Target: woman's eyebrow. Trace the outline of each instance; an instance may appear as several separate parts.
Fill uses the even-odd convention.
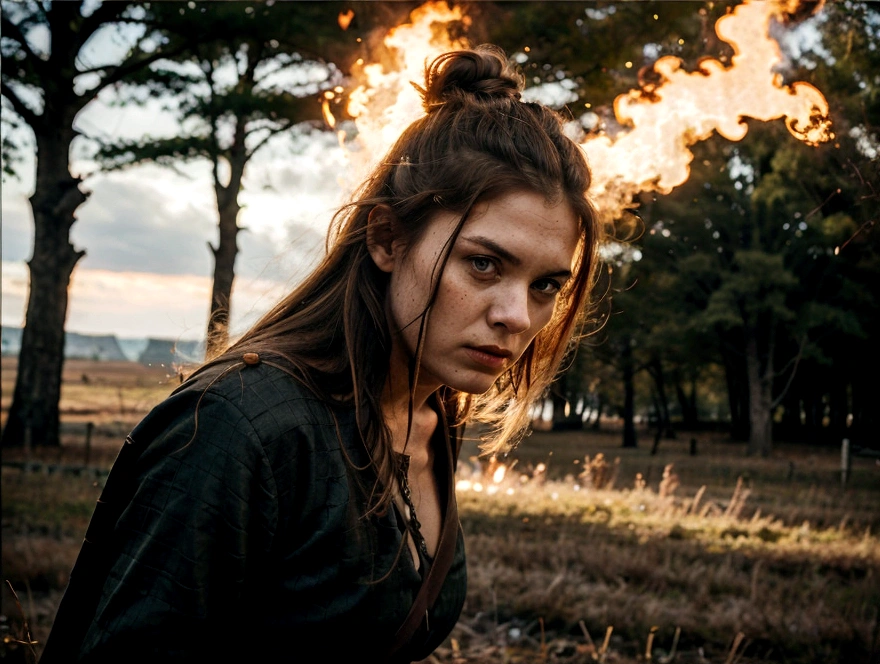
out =
[[[481,246],[496,254],[504,260],[512,264],[517,266],[521,265],[521,260],[506,249],[493,240],[483,236],[463,236],[462,239]]]
[[[523,263],[519,258],[493,240],[483,236],[461,236],[462,240],[479,245],[496,254],[502,259],[515,266],[519,266]],[[548,277],[556,277],[567,278],[573,274],[570,269],[560,269],[543,276]]]

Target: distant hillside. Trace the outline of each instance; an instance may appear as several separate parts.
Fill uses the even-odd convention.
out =
[[[115,336],[111,335],[92,336],[69,332],[65,336],[65,358],[88,359],[103,361],[124,361],[128,359],[123,352]]]
[[[197,341],[180,341],[157,338],[120,339],[113,335],[89,335],[72,332],[67,332],[65,338],[65,357],[69,359],[90,359],[100,361],[133,361],[145,364],[171,364],[200,362],[204,356],[204,343]],[[2,326],[0,330],[0,348],[3,356],[14,356],[19,354],[21,346],[22,328]]]
[[[146,347],[137,359],[142,364],[187,363],[188,364],[200,362],[204,357],[205,348],[203,342],[193,341],[178,341],[156,338],[148,338]]]
[[[19,328],[2,326],[0,329],[0,350],[3,356],[12,355],[16,355],[20,352],[22,330]]]

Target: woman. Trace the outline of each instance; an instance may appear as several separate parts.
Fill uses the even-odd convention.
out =
[[[597,240],[596,216],[586,196],[590,175],[580,148],[563,134],[559,117],[545,106],[520,101],[521,80],[498,49],[486,46],[442,55],[427,68],[423,98],[426,115],[409,126],[352,200],[337,216],[326,257],[310,277],[219,356],[208,361],[134,429],[120,453],[95,512],[42,661],[122,662],[183,661],[215,655],[261,661],[281,652],[286,660],[408,662],[425,658],[448,636],[463,607],[466,581],[464,551],[455,505],[454,470],[465,421],[480,421],[490,433],[483,446],[486,453],[507,449],[526,431],[531,404],[546,391],[578,332],[592,284]]]

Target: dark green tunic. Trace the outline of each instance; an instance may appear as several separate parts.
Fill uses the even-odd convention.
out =
[[[207,661],[209,656],[264,662],[380,662],[412,604],[422,580],[402,539],[403,526],[396,510],[364,519],[367,497],[375,480],[362,442],[355,431],[353,408],[331,408],[286,373],[265,363],[234,370],[212,384],[205,377],[183,386],[145,417],[127,440],[104,489],[41,662],[153,662]],[[464,550],[460,530],[454,560],[439,597],[406,649],[392,661],[407,662],[425,658],[448,636],[463,607],[466,583]],[[92,600],[88,596],[95,587],[101,590]],[[74,645],[85,630],[80,649]],[[441,434],[433,443],[446,445]]]

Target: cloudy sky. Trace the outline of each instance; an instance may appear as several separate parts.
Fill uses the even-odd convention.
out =
[[[123,337],[157,336],[183,339],[200,338],[206,326],[213,260],[206,242],[217,240],[216,211],[209,165],[193,164],[178,172],[150,165],[113,173],[97,173],[86,178],[84,187],[93,193],[79,209],[71,235],[74,246],[87,252],[75,268],[70,295],[67,330],[85,333],[114,333]],[[317,132],[307,136],[279,138],[259,152],[249,166],[240,200],[244,206],[239,223],[248,230],[239,235],[239,252],[232,308],[233,326],[240,328],[260,313],[302,276],[321,254],[328,221],[344,196],[340,175],[347,167],[346,156],[332,132]],[[31,164],[23,165],[21,180],[5,178],[2,189],[2,325],[21,326],[24,317],[27,285],[26,261],[30,255],[34,231],[27,197],[33,188]],[[98,128],[125,128],[125,134],[172,129],[171,121],[159,119],[158,109],[112,108],[98,100],[86,108],[76,122],[87,134]],[[88,172],[92,166],[81,161],[73,168]]]

